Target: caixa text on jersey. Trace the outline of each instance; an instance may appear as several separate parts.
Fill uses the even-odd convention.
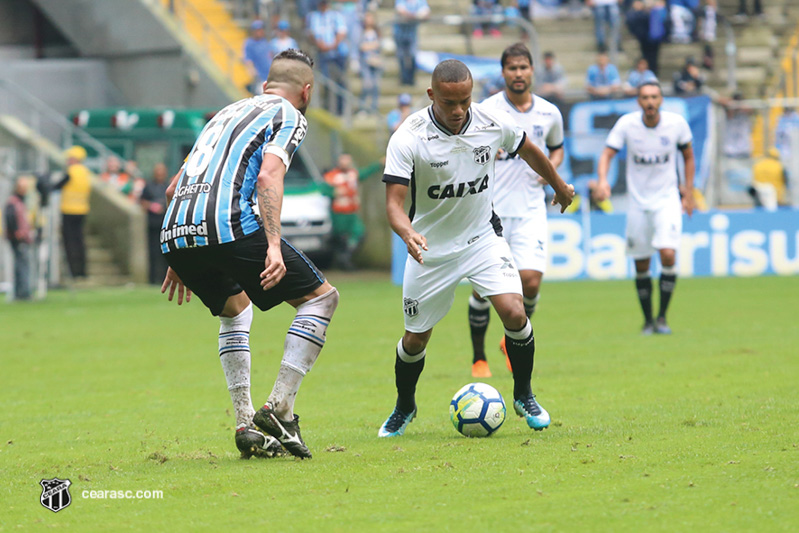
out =
[[[489,178],[487,175],[474,181],[463,182],[455,184],[439,185],[434,185],[428,188],[428,196],[432,199],[460,198],[466,196],[480,193],[488,188]]]

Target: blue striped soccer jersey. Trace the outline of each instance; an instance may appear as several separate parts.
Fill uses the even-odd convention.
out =
[[[167,208],[162,226],[160,238],[163,254],[178,249],[229,243],[247,236],[262,228],[261,220],[256,216],[256,182],[264,155],[268,153],[278,156],[288,168],[307,131],[307,120],[288,100],[276,95],[259,95],[230,104],[214,116],[203,129],[181,169],[174,196]]]

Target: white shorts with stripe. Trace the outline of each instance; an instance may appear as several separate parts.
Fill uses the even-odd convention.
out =
[[[632,204],[626,216],[626,228],[627,254],[634,259],[645,259],[651,257],[655,251],[663,249],[679,249],[682,230],[682,208],[679,198],[675,201],[670,201],[655,209],[643,209]]]
[[[421,333],[430,330],[445,316],[453,304],[456,288],[462,279],[468,279],[477,293],[482,297],[511,293],[522,295],[521,282],[513,256],[505,239],[492,234],[485,238],[481,239],[456,258],[432,264],[419,264],[409,256],[406,261],[403,285],[403,302],[405,325],[406,330],[413,333]]]
[[[516,264],[519,270],[533,270],[544,273],[546,271],[548,234],[546,209],[543,204],[538,208],[531,210],[526,217],[501,217],[503,229],[503,235],[510,247]]]

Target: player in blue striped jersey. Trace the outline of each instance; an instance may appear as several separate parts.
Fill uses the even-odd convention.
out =
[[[271,456],[284,450],[298,457],[312,457],[300,434],[298,416],[293,413],[294,401],[304,375],[311,369],[325,342],[327,327],[338,303],[338,293],[303,253],[281,238],[280,215],[283,196],[283,179],[294,154],[304,139],[308,127],[304,115],[313,90],[313,61],[303,52],[292,49],[276,55],[261,94],[222,108],[205,127],[167,191],[168,205],[161,231],[162,250],[170,266],[162,288],[171,302],[177,290],[177,305],[190,300],[193,291],[215,316],[220,316],[219,354],[236,415],[236,444],[243,456]],[[265,311],[285,301],[298,310],[286,336],[282,362],[272,391],[265,405],[256,413],[250,397],[250,358],[249,335],[253,314],[252,303]]]

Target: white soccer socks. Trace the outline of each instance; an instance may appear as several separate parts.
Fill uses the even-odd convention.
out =
[[[296,396],[303,378],[312,368],[326,340],[326,331],[339,300],[339,292],[334,288],[326,293],[298,306],[296,315],[286,335],[283,357],[276,381],[268,400],[280,420],[293,420],[293,409]]]
[[[244,425],[251,425],[254,414],[250,392],[250,373],[251,359],[249,343],[249,336],[253,313],[252,303],[236,317],[220,317],[219,344],[219,354],[235,413],[237,427]]]

